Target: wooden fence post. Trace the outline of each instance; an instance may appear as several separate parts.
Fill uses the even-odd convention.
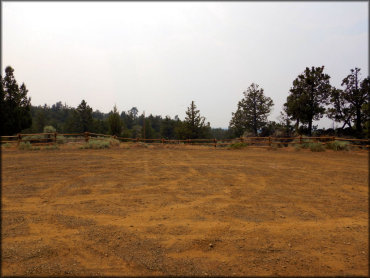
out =
[[[58,143],[57,142],[57,132],[55,132],[54,135],[54,144]]]
[[[269,145],[271,148],[271,137],[269,136],[268,140],[269,138]]]
[[[243,137],[241,135],[240,140],[242,144],[244,141]]]
[[[302,136],[301,134],[299,138],[300,140],[300,145],[302,145]]]
[[[215,137],[214,139],[214,145],[216,149],[217,147],[217,141]]]
[[[164,139],[162,137],[161,142],[163,145],[164,143]]]
[[[137,137],[136,140],[137,144],[139,141],[139,137]]]
[[[21,134],[20,133],[17,135],[18,137],[17,145],[18,147],[21,141]]]

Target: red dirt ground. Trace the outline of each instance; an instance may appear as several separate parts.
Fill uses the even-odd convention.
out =
[[[82,150],[70,147],[54,150],[22,151],[11,149],[2,149],[2,275],[136,275],[284,275],[308,276],[341,275],[368,275],[369,254],[368,229],[368,152],[337,152],[329,151],[318,153],[302,150],[298,152],[290,148],[274,150],[258,149],[231,150],[192,146],[174,147],[151,146],[147,148],[122,143],[120,148],[104,150]]]

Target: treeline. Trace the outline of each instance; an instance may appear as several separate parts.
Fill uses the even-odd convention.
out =
[[[243,98],[238,102],[236,111],[232,114],[228,129],[211,128],[210,124],[200,113],[193,100],[187,110],[185,119],[181,120],[177,115],[173,119],[169,116],[152,115],[146,116],[135,107],[120,113],[115,105],[109,113],[104,113],[94,109],[84,100],[75,108],[59,101],[51,106],[32,106],[25,84],[19,86],[14,76],[14,70],[10,67],[5,68],[5,77],[1,79],[1,135],[12,135],[20,132],[25,133],[33,133],[42,132],[45,126],[52,126],[60,133],[78,133],[87,131],[97,133],[110,134],[128,138],[143,138],[154,139],[158,138],[177,139],[215,138],[219,140],[244,136],[281,136],[304,135],[333,135],[340,136],[344,135],[368,138],[370,122],[369,117],[369,100],[370,78],[361,79],[359,68],[352,69],[342,82],[342,88],[336,88],[330,84],[330,76],[324,72],[324,66],[308,68],[294,80],[278,121],[267,121],[268,117],[274,104],[271,98],[265,96],[263,88],[253,82],[243,94]],[[325,115],[336,122],[341,123],[342,127],[335,129],[318,129],[312,122],[320,119]]]
[[[173,119],[169,116],[163,117],[159,115],[145,115],[135,107],[133,107],[127,111],[119,112],[116,106],[108,113],[104,113],[97,110],[93,110],[84,100],[75,108],[74,108],[62,103],[60,101],[50,106],[46,105],[42,106],[31,106],[30,109],[32,120],[32,124],[29,128],[21,131],[25,133],[34,133],[43,132],[44,126],[52,126],[60,133],[78,133],[87,131],[96,133],[117,135],[118,136],[128,138],[140,138],[157,139],[161,138],[172,139],[211,138],[215,138],[222,139],[227,138],[227,130],[221,129],[212,129],[209,123],[205,123],[205,118],[201,116],[193,101],[186,112],[186,119],[181,121],[177,115]]]

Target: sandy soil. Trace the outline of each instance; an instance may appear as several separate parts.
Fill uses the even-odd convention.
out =
[[[314,153],[304,150],[298,152],[288,148],[275,150],[259,149],[231,150],[202,147],[128,147],[122,144],[120,148],[105,150],[82,150],[68,147],[56,150],[23,151],[3,149],[2,156],[2,275],[136,275],[284,275],[323,275],[368,275],[369,252],[368,231],[368,152],[334,152]]]

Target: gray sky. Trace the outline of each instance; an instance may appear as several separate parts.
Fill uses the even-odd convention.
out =
[[[24,82],[29,90],[33,105],[53,104],[59,100],[75,107],[84,99],[95,110],[109,112],[115,103],[120,111],[136,106],[141,114],[144,109],[147,114],[178,116],[183,119],[187,108],[193,100],[212,127],[227,127],[243,93],[253,81],[265,89],[265,94],[273,99],[275,105],[269,119],[276,121],[293,81],[306,67],[325,65],[325,72],[331,76],[331,84],[340,88],[341,80],[355,67],[361,68],[363,77],[368,76],[368,2],[159,2],[3,2],[2,21],[2,74],[7,64],[15,68],[15,77],[19,83]],[[333,122],[323,119],[319,126],[329,126]]]

